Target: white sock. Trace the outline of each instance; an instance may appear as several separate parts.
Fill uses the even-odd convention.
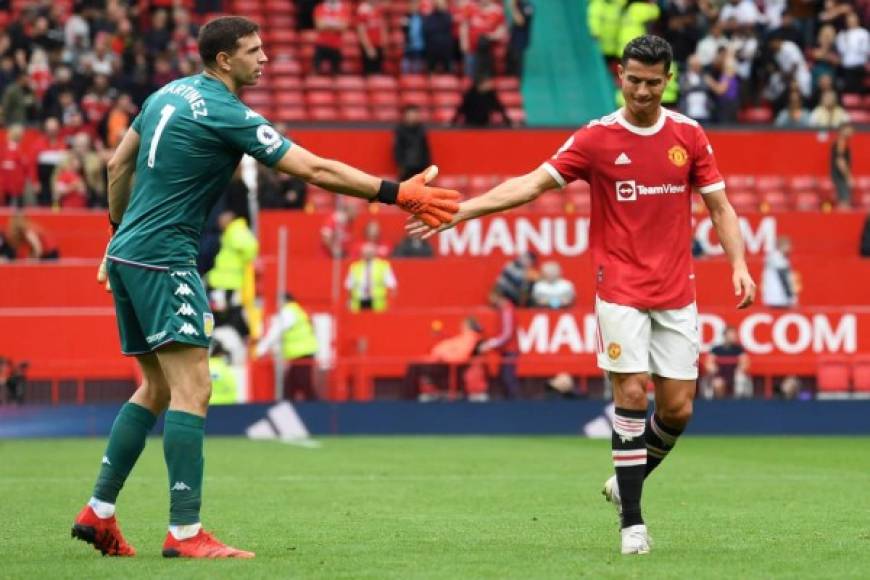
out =
[[[197,535],[202,527],[200,522],[195,524],[185,525],[169,525],[169,531],[176,540],[183,540],[191,538]]]
[[[89,501],[88,504],[100,519],[105,519],[111,518],[115,513],[115,505],[111,503],[105,502],[92,497]]]

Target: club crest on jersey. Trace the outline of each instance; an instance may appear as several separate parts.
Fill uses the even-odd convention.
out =
[[[607,345],[607,351],[608,357],[612,360],[617,360],[621,355],[621,347],[618,343],[612,342]]]
[[[214,329],[214,317],[212,313],[203,313],[203,324],[204,332],[206,337],[211,337]]]
[[[668,157],[671,162],[677,167],[683,167],[687,163],[688,159],[688,153],[684,147],[676,145],[668,150]]]

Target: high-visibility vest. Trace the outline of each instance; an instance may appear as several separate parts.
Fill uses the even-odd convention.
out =
[[[380,258],[372,258],[371,264],[369,296],[372,302],[372,310],[379,312],[386,310],[388,291],[386,280],[387,273],[390,269],[389,263],[385,260]],[[360,304],[363,297],[362,290],[366,282],[366,260],[357,260],[350,265],[350,272],[353,283],[351,290],[351,310],[355,312],[360,311]]]
[[[283,333],[282,342],[282,355],[285,360],[290,360],[302,357],[314,355],[318,348],[318,343],[311,324],[309,316],[301,307],[297,302],[288,302],[283,309],[290,310],[295,316],[296,322],[288,329]]]
[[[212,393],[209,402],[210,405],[233,404],[237,402],[238,398],[238,389],[235,375],[231,367],[223,357],[209,357],[209,370],[211,378],[212,388]]]
[[[635,2],[625,7],[621,14],[621,18],[619,34],[619,54],[621,55],[623,50],[628,43],[635,38],[643,35],[647,33],[647,23],[658,19],[660,15],[660,8],[655,4],[643,2]]]
[[[598,39],[601,51],[605,56],[614,57],[621,56],[619,43],[620,35],[620,26],[625,0],[590,0],[587,16],[587,22],[591,35]]]
[[[259,247],[257,239],[248,227],[246,220],[240,217],[233,220],[227,227],[222,234],[220,242],[220,249],[215,259],[214,267],[207,274],[207,281],[210,287],[219,289],[236,290],[242,289],[244,281],[246,267],[256,258]]]

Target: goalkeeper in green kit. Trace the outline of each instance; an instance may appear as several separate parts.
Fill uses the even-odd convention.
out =
[[[244,87],[256,84],[267,61],[255,22],[239,17],[220,17],[203,26],[198,41],[204,72],[169,83],[148,98],[109,163],[109,217],[114,233],[97,279],[112,289],[123,354],[137,357],[144,379],[115,419],[91,499],[76,518],[71,535],[89,543],[105,555],[134,556],[136,551],[123,539],[114,514],[118,494],[144,448],[145,440],[160,413],[166,411],[163,440],[170,498],[169,530],[163,548],[163,556],[200,558],[253,557],[254,553],[225,546],[202,528],[200,517],[204,466],[203,449],[204,424],[211,388],[207,355],[213,319],[195,263],[201,231],[209,211],[226,186],[245,152],[260,162],[334,192],[399,206],[435,227],[450,222],[458,207],[459,193],[425,185],[438,174],[435,167],[400,184],[375,177],[336,161],[321,158],[288,141],[263,117],[243,104],[236,94]]]

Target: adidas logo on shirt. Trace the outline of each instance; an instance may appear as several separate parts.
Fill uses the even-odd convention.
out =
[[[174,293],[175,296],[188,296],[193,295],[193,291],[191,289],[188,285],[184,283],[180,283],[177,287]]]
[[[183,303],[176,313],[176,315],[183,316],[188,316],[195,315],[194,309],[187,303]]]
[[[191,323],[185,323],[179,328],[178,333],[189,336],[198,336],[198,333]]]
[[[185,483],[181,481],[178,481],[174,483],[174,484],[170,489],[170,491],[188,491],[192,489]]]
[[[616,165],[628,165],[632,163],[629,157],[623,152],[617,157],[614,163]]]

